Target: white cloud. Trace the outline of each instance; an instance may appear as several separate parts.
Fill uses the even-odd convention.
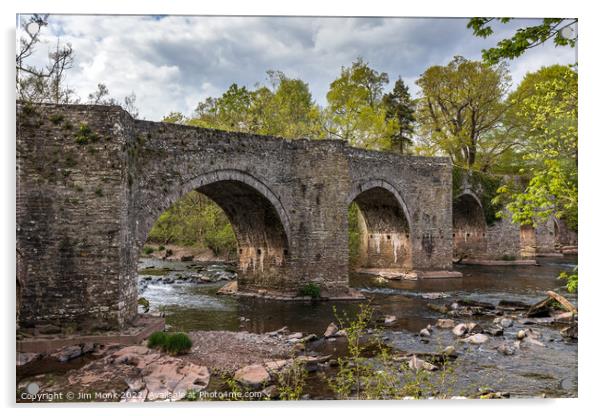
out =
[[[159,18],[148,16],[100,16],[56,15],[50,17],[50,26],[45,30],[44,44],[32,58],[32,63],[43,65],[50,47],[56,45],[57,38],[72,44],[76,54],[76,63],[69,73],[68,82],[84,100],[100,81],[105,83],[114,97],[121,100],[132,91],[136,93],[142,117],[158,120],[173,110],[190,114],[198,102],[208,96],[220,95],[233,82],[251,87],[258,82],[265,82],[265,70],[277,69],[308,82],[317,102],[323,105],[330,82],[339,74],[341,66],[348,66],[357,56],[362,56],[377,70],[387,72],[392,82],[401,75],[408,84],[413,95],[418,91],[414,82],[428,66],[446,64],[455,55],[462,55],[472,59],[479,59],[481,49],[493,46],[498,39],[511,33],[518,23],[500,27],[500,33],[489,39],[475,38],[466,27],[466,19],[388,18],[284,18],[167,16]],[[553,63],[573,63],[575,50],[544,45],[511,62],[510,67],[514,81],[520,80],[525,73]]]

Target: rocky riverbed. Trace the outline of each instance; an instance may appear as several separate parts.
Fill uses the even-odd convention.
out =
[[[171,331],[186,331],[194,343],[189,353],[174,357],[144,346],[92,345],[62,350],[46,356],[23,356],[18,371],[18,395],[27,392],[33,382],[41,392],[106,392],[105,396],[93,398],[85,395],[78,400],[142,401],[228,398],[222,394],[245,391],[245,399],[278,398],[280,374],[300,359],[309,372],[303,398],[335,398],[324,379],[337,373],[337,358],[347,355],[346,334],[333,326],[337,320],[333,309],[335,305],[339,317],[345,314],[352,316],[358,311],[358,303],[342,302],[292,303],[255,299],[240,299],[216,296],[217,289],[236,277],[231,265],[212,262],[166,262],[159,259],[143,259],[140,265],[140,295],[148,300],[151,314],[164,314]],[[400,378],[409,371],[446,372],[456,381],[444,396],[500,398],[509,397],[575,397],[577,393],[577,316],[562,309],[557,302],[548,302],[538,309],[530,310],[531,306],[545,299],[547,290],[555,290],[576,305],[577,299],[560,288],[556,277],[559,271],[570,269],[575,261],[563,258],[544,260],[541,267],[520,266],[507,268],[462,266],[463,279],[404,281],[383,281],[374,276],[353,275],[350,282],[368,297],[374,314],[367,331],[379,339],[400,366]],[[442,368],[443,358],[453,358],[453,366]]]

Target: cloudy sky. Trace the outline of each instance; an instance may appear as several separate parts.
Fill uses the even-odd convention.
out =
[[[399,75],[405,80],[414,96],[419,92],[414,82],[428,66],[447,64],[455,54],[479,60],[481,50],[495,45],[498,40],[511,34],[517,26],[536,23],[538,21],[521,20],[499,27],[499,33],[487,39],[476,38],[466,26],[467,19],[421,18],[311,18],[289,17],[204,17],[182,16],[104,16],[52,15],[44,31],[43,42],[30,62],[42,65],[49,49],[56,45],[57,39],[71,43],[75,52],[75,65],[69,72],[67,82],[84,101],[100,81],[106,85],[112,96],[120,100],[131,92],[135,92],[141,117],[157,121],[173,110],[190,115],[198,102],[209,96],[220,96],[232,82],[251,87],[266,80],[265,70],[274,69],[307,82],[317,103],[325,105],[329,85],[338,75],[342,66],[349,66],[354,59],[361,56],[374,68],[388,73],[392,84]],[[512,79],[516,84],[526,73],[542,66],[557,63],[566,64],[575,62],[575,49],[557,48],[549,42],[510,62]]]

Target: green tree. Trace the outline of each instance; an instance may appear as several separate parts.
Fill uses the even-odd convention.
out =
[[[391,149],[401,154],[407,153],[407,148],[413,144],[412,137],[414,133],[414,124],[416,120],[414,115],[416,108],[415,102],[410,96],[408,88],[400,77],[399,77],[390,93],[384,94],[383,99],[383,104],[385,108],[387,120],[392,120],[396,122],[396,130],[391,137]]]
[[[373,69],[359,57],[349,68],[343,67],[340,76],[330,84],[330,88],[327,94],[328,106],[326,110],[326,118],[325,127],[330,137],[342,139],[348,141],[352,146],[375,149],[382,149],[388,147],[390,138],[398,128],[396,120],[387,117],[387,112],[383,102],[383,90],[389,79],[386,73],[380,73]]]
[[[468,60],[457,55],[447,66],[432,66],[422,74],[417,83],[421,89],[421,96],[418,104],[417,117],[420,127],[420,137],[422,141],[422,151],[428,154],[442,152],[450,157],[454,164],[467,168],[476,168],[479,152],[491,147],[489,141],[501,139],[491,134],[501,126],[504,115],[509,106],[503,101],[510,85],[510,78],[506,66],[502,65],[491,67],[481,62]]]
[[[528,50],[538,46],[552,38],[555,46],[567,46],[574,47],[577,41],[577,37],[565,36],[563,29],[567,28],[575,28],[577,23],[577,19],[553,18],[543,18],[541,24],[537,25],[519,28],[511,38],[504,39],[498,42],[496,47],[490,48],[482,51],[482,56],[484,61],[489,64],[496,64],[505,59],[513,59],[520,56]],[[494,31],[491,24],[495,21],[506,24],[513,20],[512,18],[498,18],[476,17],[470,19],[467,25],[468,28],[472,29],[475,36],[486,38],[492,35]]]
[[[218,98],[210,97],[199,103],[193,116],[184,122],[189,125],[226,130],[278,136],[293,139],[304,137],[315,139],[324,138],[324,132],[321,126],[321,117],[320,110],[313,100],[307,84],[301,80],[290,78],[280,71],[267,71],[271,87],[258,85],[255,90],[250,90],[245,87],[239,87],[236,83],[232,84],[224,94]]]
[[[508,207],[515,222],[523,224],[530,224],[545,221],[552,216],[566,219],[572,228],[577,228],[578,176],[578,130],[577,126],[578,110],[577,73],[567,66],[544,69],[535,74],[527,75],[518,90],[525,89],[532,90],[530,94],[517,103],[517,118],[524,120],[528,128],[523,156],[525,163],[524,173],[531,179],[525,190],[520,189],[514,191],[507,186],[501,188],[499,192],[502,196],[510,196]]]

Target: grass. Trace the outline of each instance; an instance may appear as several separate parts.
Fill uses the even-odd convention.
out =
[[[172,355],[179,355],[188,352],[192,346],[192,342],[186,333],[180,333],[153,332],[148,339],[147,344],[148,348],[158,348]]]

